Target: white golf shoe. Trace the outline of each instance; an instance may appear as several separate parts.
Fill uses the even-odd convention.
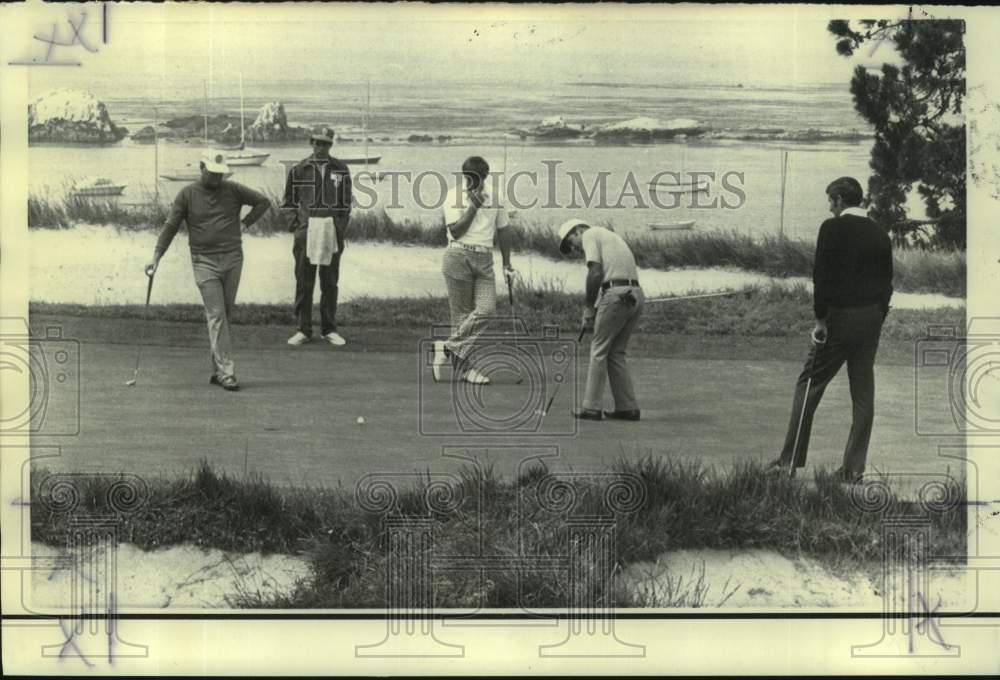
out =
[[[470,368],[463,376],[464,381],[472,384],[485,385],[490,384],[490,379],[474,368]]]
[[[323,336],[329,343],[335,346],[343,346],[346,344],[346,340],[340,335],[335,331],[327,334]]]
[[[300,331],[298,331],[291,337],[287,341],[287,345],[297,346],[302,345],[309,342],[311,338]]]
[[[447,351],[444,341],[435,341],[434,344],[432,362],[432,374],[435,382],[440,382],[442,378],[442,369],[447,361]]]

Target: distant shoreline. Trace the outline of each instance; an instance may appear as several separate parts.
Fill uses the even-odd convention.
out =
[[[617,140],[613,141],[584,138],[556,140],[508,137],[511,146],[554,147],[572,147],[576,148],[599,147],[643,148],[679,145],[708,145],[741,142],[752,144],[771,144],[778,143],[798,145],[825,144],[860,144],[874,139],[874,134],[858,133],[823,133],[811,135],[809,131],[789,135],[743,134],[735,132],[710,132],[700,136],[683,139],[657,140],[648,142]],[[384,147],[445,146],[467,146],[479,143],[495,143],[502,133],[494,135],[485,133],[481,136],[450,135],[450,139],[439,141],[433,134],[431,140],[411,141],[398,137],[384,142],[381,137],[372,139],[368,144]],[[49,142],[29,141],[28,147],[105,148],[127,146],[151,146],[154,142],[135,140],[128,137],[116,142],[99,143]],[[170,137],[162,136],[159,141],[174,145],[204,145],[204,138],[196,136]],[[249,142],[247,146],[260,147],[279,147],[306,141],[291,138],[290,140]],[[337,145],[364,145],[364,139],[345,138]],[[215,140],[209,140],[209,146],[229,144]]]

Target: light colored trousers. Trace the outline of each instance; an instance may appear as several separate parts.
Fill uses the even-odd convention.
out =
[[[611,386],[615,411],[638,409],[632,381],[626,363],[626,346],[640,317],[645,298],[641,288],[613,287],[604,292],[598,301],[583,408],[601,410],[603,406],[603,392],[606,377]],[[630,290],[637,301],[635,305],[631,305],[622,300],[620,296]]]
[[[460,360],[467,359],[472,352],[476,341],[486,328],[488,319],[494,314],[496,307],[496,291],[492,252],[475,252],[453,247],[447,247],[443,257],[442,270],[448,290],[452,332],[444,345]]]
[[[233,311],[243,265],[242,249],[230,252],[210,255],[192,253],[192,265],[195,281],[200,291],[204,304],[210,344],[212,371],[220,379],[235,375],[234,363],[232,357],[232,345],[229,324],[229,318]]]

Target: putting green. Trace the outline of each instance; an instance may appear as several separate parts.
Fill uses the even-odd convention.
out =
[[[205,330],[200,324],[151,322],[137,386],[125,387],[133,372],[139,322],[69,317],[62,319],[32,319],[32,324],[59,322],[66,337],[80,338],[79,435],[68,437],[33,437],[34,454],[60,456],[39,460],[53,470],[133,472],[142,475],[175,475],[191,471],[201,459],[230,474],[258,473],[277,484],[352,485],[368,473],[448,472],[473,459],[492,464],[497,474],[510,475],[541,456],[550,467],[585,472],[606,470],[618,457],[665,456],[699,461],[722,469],[740,460],[771,461],[779,450],[789,420],[793,385],[805,356],[790,356],[789,360],[660,358],[644,355],[630,360],[642,411],[641,422],[575,422],[569,412],[582,389],[587,357],[579,356],[576,371],[571,368],[548,416],[540,421],[533,410],[551,395],[553,373],[514,384],[510,372],[485,389],[432,383],[427,358],[411,338],[408,351],[359,351],[358,338],[346,331],[351,351],[316,342],[296,349],[283,344],[289,328],[235,326],[237,372],[244,389],[234,394],[208,384],[210,370]],[[928,437],[915,434],[915,386],[913,366],[877,364],[876,418],[869,457],[869,471],[924,474],[961,471],[961,462],[938,455],[940,445],[961,443],[958,437]],[[813,465],[838,467],[850,422],[850,401],[845,369],[832,383],[818,411],[805,475],[810,477]],[[77,386],[70,383],[52,397],[63,406],[48,413],[45,431],[72,429],[73,409],[67,407]],[[933,428],[944,433],[952,426],[946,397],[941,395]]]

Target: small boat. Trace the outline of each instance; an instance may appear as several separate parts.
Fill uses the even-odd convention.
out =
[[[116,196],[121,194],[127,185],[119,184],[114,184],[110,179],[104,178],[96,178],[74,186],[70,193],[75,196],[99,197],[102,196]]]
[[[695,222],[693,219],[688,221],[682,221],[666,223],[648,223],[648,229],[656,231],[684,231],[693,229]]]
[[[227,154],[227,164],[231,166],[261,166],[270,155],[269,153],[236,152]]]
[[[371,165],[378,164],[382,156],[358,157],[341,157],[334,154],[332,155],[346,165]],[[289,160],[281,161],[282,165],[285,165],[286,167],[295,165],[303,159],[298,160]]]
[[[345,164],[377,164],[381,161],[381,156],[369,156],[367,157],[363,156],[361,157],[354,157],[338,158]]]
[[[191,167],[165,174],[160,175],[161,178],[169,181],[198,181],[201,177],[201,170],[197,167],[191,166]],[[223,177],[227,179],[232,176],[232,172],[223,174]]]
[[[239,83],[241,108],[240,112],[241,130],[241,139],[239,144],[236,148],[227,149],[227,163],[232,166],[261,166],[271,154],[252,151],[245,149],[245,114],[242,75],[240,73]]]
[[[671,182],[669,181],[649,182],[649,188],[657,192],[672,193],[695,193],[708,191],[709,187],[709,180],[699,180],[691,182]]]

